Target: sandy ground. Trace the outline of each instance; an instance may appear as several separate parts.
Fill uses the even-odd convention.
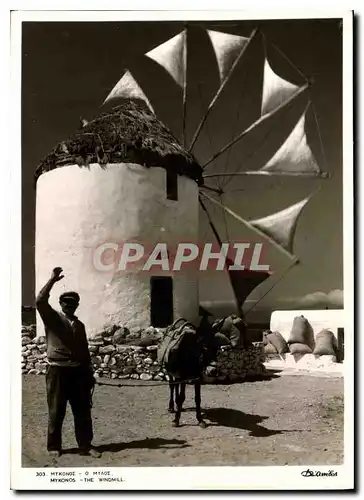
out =
[[[276,373],[266,380],[229,385],[207,385],[202,387],[202,405],[208,427],[203,429],[196,425],[194,406],[193,387],[187,387],[186,411],[182,414],[181,427],[176,429],[171,426],[173,416],[167,412],[168,387],[150,387],[147,382],[140,387],[113,387],[97,386],[95,391],[93,415],[95,443],[103,453],[100,459],[79,456],[76,452],[72,416],[68,407],[63,433],[63,454],[55,463],[49,461],[46,450],[47,411],[45,393],[45,379],[41,376],[28,375],[23,377],[23,467],[58,466],[62,467],[83,466],[245,466],[320,464],[335,465],[343,462],[343,378],[333,375],[300,373],[289,370]],[[130,381],[119,381],[126,384]]]

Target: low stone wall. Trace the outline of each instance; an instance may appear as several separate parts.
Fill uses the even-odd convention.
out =
[[[144,339],[146,343],[155,342],[155,345],[137,346],[123,344],[125,338],[131,334],[122,329],[105,332],[89,340],[89,348],[96,378],[104,377],[114,379],[156,380],[157,381],[168,380],[168,375],[160,366],[157,360],[158,339],[164,336],[160,329],[147,329],[148,335],[143,332],[135,340],[139,342]],[[255,343],[247,349],[240,349],[224,346],[219,349],[216,361],[206,368],[204,382],[209,383],[229,381],[234,382],[261,376],[265,372],[264,361],[263,343]],[[45,337],[36,337],[35,327],[31,326],[22,328],[22,374],[46,374],[47,362]]]
[[[227,381],[234,382],[241,381],[262,376],[266,370],[264,365],[265,357],[263,350],[263,342],[256,342],[246,349],[234,348],[227,346],[223,346],[219,349],[216,361],[211,363],[206,369],[204,378],[206,383],[221,382]]]

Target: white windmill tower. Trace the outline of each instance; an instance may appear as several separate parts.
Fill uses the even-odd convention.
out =
[[[168,248],[173,248],[181,241],[198,242],[198,187],[202,171],[195,161],[177,142],[167,129],[144,107],[129,101],[89,122],[83,129],[54,149],[38,169],[36,223],[36,281],[38,290],[47,281],[51,269],[57,265],[63,266],[66,277],[64,281],[67,288],[78,292],[81,298],[79,314],[91,335],[101,331],[107,324],[118,324],[130,327],[164,326],[173,322],[173,318],[181,316],[195,322],[198,318],[198,279],[194,268],[175,273],[153,268],[141,270],[148,263],[141,258],[139,266],[127,266],[121,271],[118,251],[125,242],[142,245],[146,253],[162,242]],[[99,256],[102,267],[96,265],[95,252],[101,250]],[[57,294],[52,295],[53,306],[57,306]],[[38,321],[38,332],[42,332],[42,323]]]

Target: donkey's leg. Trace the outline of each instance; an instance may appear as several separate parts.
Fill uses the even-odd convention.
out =
[[[195,390],[195,399],[196,413],[196,417],[200,427],[205,428],[208,426],[202,418],[201,413],[201,381],[199,381],[194,384]]]
[[[174,394],[175,388],[179,387],[173,383],[173,381],[172,379],[169,383],[169,387],[170,395],[168,411],[172,413],[174,413]]]
[[[179,394],[179,384],[173,379],[169,382],[170,394],[169,406],[168,410],[171,414],[175,412],[175,404],[177,407],[177,401]]]
[[[180,384],[177,384],[176,382],[175,387],[175,402],[177,408],[177,402],[180,392]]]
[[[187,384],[183,383],[180,386],[180,390],[178,395],[176,399],[177,406],[177,410],[172,424],[174,427],[178,427],[180,422],[180,418],[182,410],[182,407],[185,400],[185,391],[186,385]]]
[[[181,413],[183,409],[184,408],[182,408],[185,401],[185,397],[186,383],[182,383],[180,386],[180,403]]]

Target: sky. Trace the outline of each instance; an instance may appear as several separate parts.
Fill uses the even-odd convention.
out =
[[[296,202],[321,187],[303,213],[297,231],[295,251],[302,261],[267,296],[262,303],[269,307],[320,292],[327,295],[343,287],[342,252],[342,35],[340,20],[284,20],[257,22],[200,22],[191,30],[187,111],[187,135],[190,139],[202,113],[217,89],[217,74],[215,62],[200,26],[245,36],[258,26],[265,35],[268,56],[272,67],[279,75],[296,84],[303,83],[301,72],[315,81],[310,94],[316,112],[308,115],[307,132],[309,143],[322,169],[330,172],[331,178],[326,180],[241,178],[228,184],[223,201],[248,219],[262,217]],[[181,31],[183,23],[152,22],[114,23],[104,22],[74,23],[24,22],[22,45],[22,233],[23,306],[34,302],[34,229],[36,193],[33,178],[36,167],[57,143],[72,134],[79,126],[80,116],[89,119],[100,112],[103,101],[121,76],[125,67],[132,69],[154,105],[158,116],[179,137],[181,130],[181,96],[175,84],[153,63],[142,58],[143,54]],[[204,162],[233,136],[256,119],[260,101],[263,55],[261,40],[257,38],[214,109],[193,152],[200,162]],[[206,273],[200,279],[200,296],[203,301],[228,301],[233,299],[225,275]],[[216,210],[212,210],[218,230],[231,240],[254,241],[254,237],[233,220],[227,220],[227,235],[224,217]],[[243,145],[237,145],[212,166],[210,171],[237,170],[247,158]],[[274,249],[268,249],[268,258],[278,278],[290,262]],[[258,298],[272,285],[266,281],[252,297]],[[209,237],[205,220],[201,216],[201,237]],[[279,120],[274,126],[278,130],[281,125]],[[265,147],[273,147],[268,141]]]

